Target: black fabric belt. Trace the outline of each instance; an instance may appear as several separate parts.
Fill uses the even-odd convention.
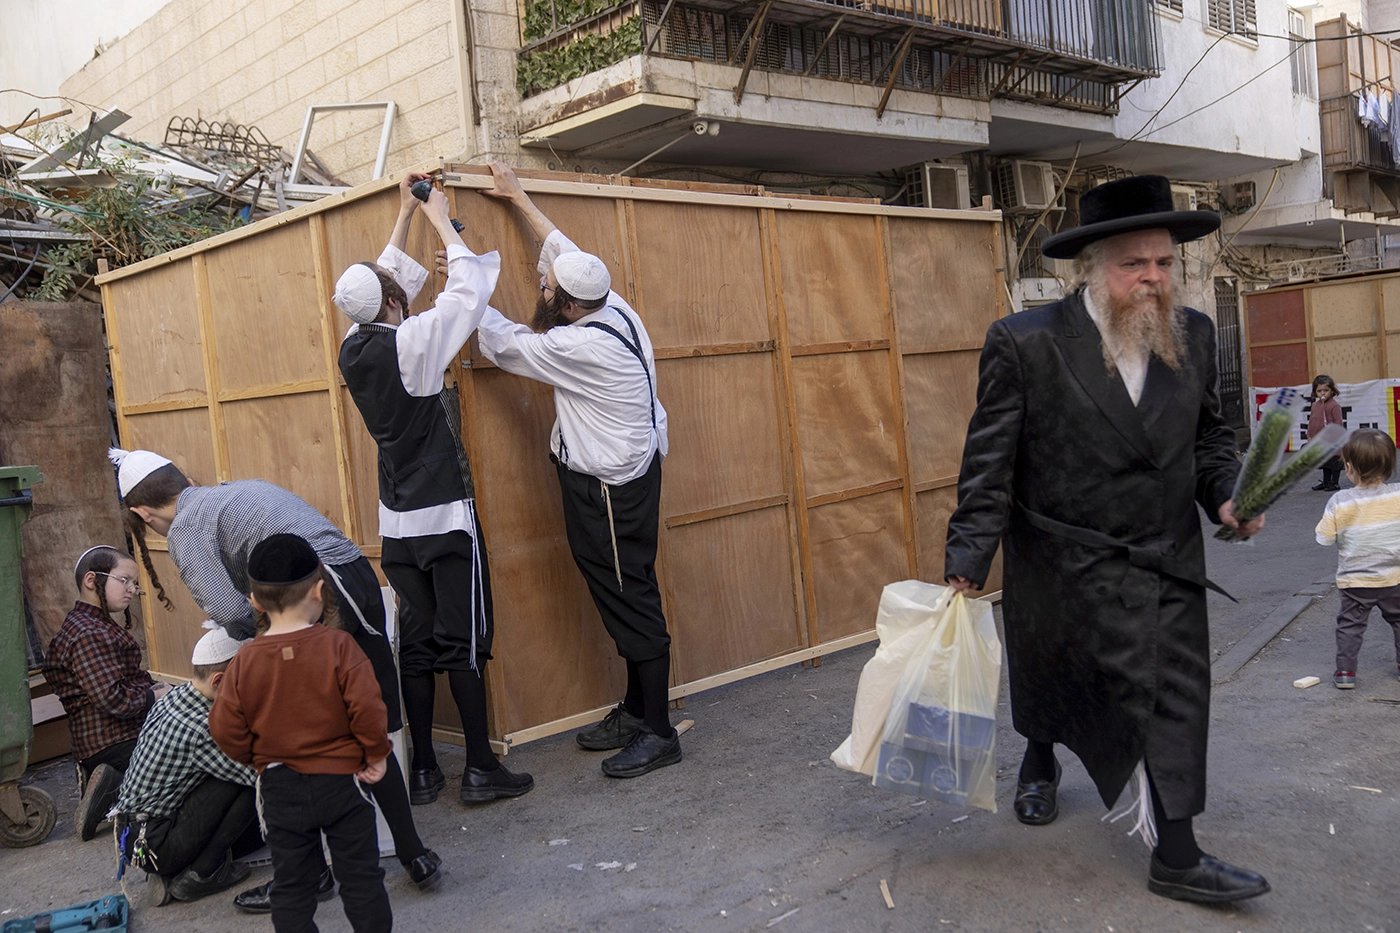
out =
[[[1147,545],[1133,545],[1098,531],[1062,522],[1037,513],[1018,503],[1016,507],[1021,516],[1033,527],[1050,534],[1090,547],[1125,551],[1132,566],[1213,590],[1234,602],[1238,602],[1234,597],[1195,568],[1165,550],[1172,546],[1172,542],[1157,541]]]

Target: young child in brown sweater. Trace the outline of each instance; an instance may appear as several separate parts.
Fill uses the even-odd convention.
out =
[[[248,567],[253,607],[259,611],[258,635],[232,660],[209,718],[211,734],[226,755],[259,771],[258,795],[265,836],[273,854],[272,919],[276,933],[314,933],[315,893],[322,874],[321,833],[325,834],[345,913],[355,933],[386,933],[392,929],[392,915],[379,861],[375,813],[363,787],[383,778],[391,745],[387,735],[387,713],[371,663],[349,633],[315,622],[322,617],[327,593],[323,568],[312,547],[299,536],[285,534],[270,537],[251,550]]]

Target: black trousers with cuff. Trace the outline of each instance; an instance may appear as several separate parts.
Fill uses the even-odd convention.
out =
[[[251,786],[236,784],[211,777],[207,777],[191,791],[173,816],[153,819],[146,829],[146,846],[155,858],[141,867],[170,879],[188,868],[205,878],[217,870],[231,850],[236,858],[256,850],[262,843],[256,819],[255,789]]]
[[[275,933],[315,933],[316,892],[324,867],[321,839],[324,832],[344,911],[354,933],[388,933],[392,928],[392,913],[380,865],[374,810],[351,775],[301,774],[285,766],[265,769],[260,779],[262,813],[273,858],[274,882],[271,892],[272,921]]]

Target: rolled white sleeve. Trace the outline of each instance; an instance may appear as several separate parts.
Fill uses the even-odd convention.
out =
[[[404,291],[409,305],[413,302],[427,281],[428,270],[395,246],[387,245],[376,262],[389,271],[397,283]]]
[[[541,249],[537,269],[541,275],[546,274],[552,267],[554,261],[559,255],[569,252],[580,251],[579,247],[557,228],[549,233]]]
[[[592,363],[592,354],[588,351],[586,338],[572,327],[555,327],[543,334],[537,333],[527,326],[510,321],[493,308],[487,307],[479,326],[479,344],[484,357],[506,371],[574,392],[586,391],[592,383],[579,365],[585,358]]]
[[[447,247],[448,273],[446,286],[431,309],[405,319],[397,329],[396,344],[402,383],[411,396],[430,397],[441,391],[444,383],[443,374],[481,321],[500,274],[500,258],[496,251],[478,257],[464,246],[454,244]]]

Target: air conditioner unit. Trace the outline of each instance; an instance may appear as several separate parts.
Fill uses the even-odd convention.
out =
[[[1174,211],[1192,211],[1197,210],[1198,204],[1196,189],[1188,186],[1170,185]]]
[[[997,170],[997,181],[999,200],[1004,210],[1011,212],[1037,212],[1051,206],[1056,192],[1056,186],[1052,166],[1045,162],[1012,160],[999,163]]]
[[[969,209],[971,205],[968,166],[960,164],[946,164],[926,162],[910,171],[917,177],[917,192],[911,190],[911,194],[921,193],[921,206],[942,209]],[[911,203],[920,204],[919,200]]]

